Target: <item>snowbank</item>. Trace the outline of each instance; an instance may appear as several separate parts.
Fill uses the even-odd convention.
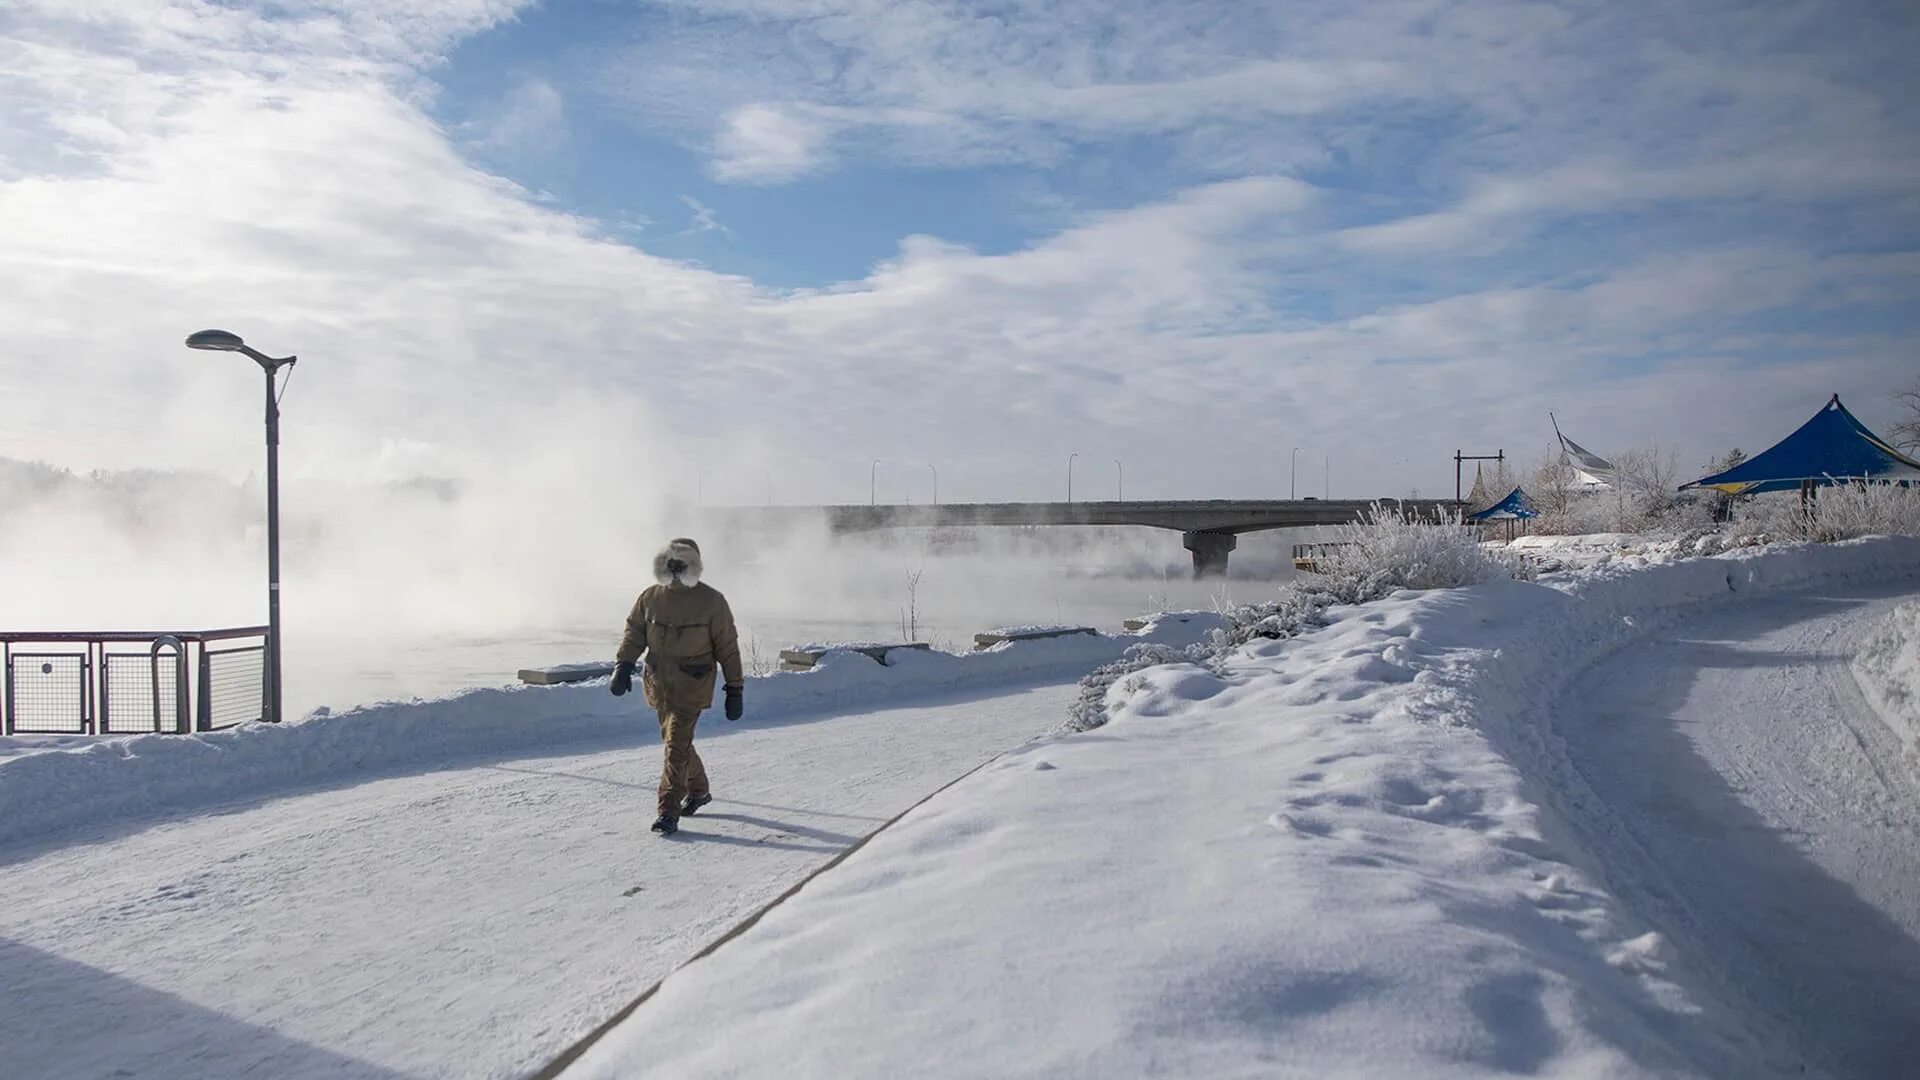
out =
[[[431,768],[473,757],[533,753],[584,741],[655,737],[640,697],[613,698],[603,679],[581,684],[472,690],[446,699],[373,705],[337,714],[322,712],[282,725],[256,724],[196,736],[146,735],[91,740],[77,749],[69,739],[40,745],[42,751],[0,758],[0,843],[98,821],[270,793],[279,789],[321,783],[358,771]],[[1002,685],[1073,679],[1143,641],[1182,646],[1198,641],[1224,621],[1210,612],[1160,614],[1136,634],[1088,635],[1008,643],[966,654],[896,649],[885,667],[858,653],[832,652],[810,671],[777,673],[748,679],[746,724],[761,724],[850,708],[866,711],[893,703]]]
[[[1599,565],[1542,583],[1496,582],[1329,611],[1330,625],[1291,640],[1249,642],[1210,669],[1179,663],[1142,670],[1112,684],[1105,728],[1031,744],[927,803],[725,947],[669,977],[653,998],[591,1049],[568,1075],[914,1076],[936,1061],[967,1075],[1629,1076],[1753,1074],[1766,1066],[1739,1034],[1692,999],[1663,942],[1621,909],[1542,801],[1543,789],[1578,799],[1580,778],[1563,774],[1541,711],[1594,658],[1706,602],[1823,583],[1920,578],[1920,541],[1883,539],[1678,560],[1669,553],[1611,555]]]
[[[1889,727],[1901,740],[1909,757],[1920,759],[1920,602],[1903,605],[1891,612],[1882,628],[1864,640],[1852,662],[1852,669],[1863,694]]]

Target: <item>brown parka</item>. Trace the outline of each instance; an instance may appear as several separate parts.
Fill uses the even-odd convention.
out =
[[[727,601],[719,591],[698,580],[701,566],[697,548],[677,541],[659,553],[653,562],[657,584],[644,590],[633,604],[615,660],[630,663],[645,658],[641,684],[649,705],[664,711],[700,711],[712,706],[718,674],[730,688],[744,685],[736,625]],[[690,571],[677,576],[670,574],[666,565],[670,556],[690,562]]]

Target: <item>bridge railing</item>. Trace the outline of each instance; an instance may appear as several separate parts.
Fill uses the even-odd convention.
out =
[[[142,632],[0,632],[0,735],[91,735],[209,731],[263,718],[265,711],[265,656],[268,628],[258,626],[199,631]]]

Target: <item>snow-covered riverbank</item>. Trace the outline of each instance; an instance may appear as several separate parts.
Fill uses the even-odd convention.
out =
[[[536,754],[567,747],[647,736],[653,722],[637,699],[612,698],[603,679],[581,684],[470,691],[439,700],[375,705],[337,714],[318,714],[282,725],[256,725],[193,736],[151,735],[90,739],[0,739],[0,843],[127,815],[189,810],[194,805],[304,785],[342,782],[359,772],[438,769],[476,757]],[[1223,621],[1216,615],[1194,612],[1160,616],[1138,633],[1084,635],[1007,643],[988,651],[960,654],[912,650],[894,650],[885,667],[858,653],[831,653],[814,670],[753,677],[746,688],[750,727],[834,712],[864,712],[938,695],[1071,680],[1140,642],[1183,646],[1198,641]]]
[[[1579,716],[1562,695],[1610,652],[1720,608],[1804,596],[1813,614],[1877,620],[1901,592],[1920,588],[1920,541],[1884,539],[1674,561],[1668,554],[1611,557],[1546,581],[1411,593],[1337,613],[1331,625],[1291,641],[1249,644],[1215,673],[1189,664],[1149,668],[1114,684],[1106,728],[1032,744],[932,800],[724,948],[682,970],[577,1065],[579,1076],[684,1075],[883,1076],[923,1072],[936,1061],[947,1075],[1472,1076],[1519,1072],[1572,1076],[1798,1074],[1846,1065],[1848,1047],[1802,1047],[1803,1058],[1782,1060],[1772,1018],[1719,995],[1719,982],[1695,960],[1704,941],[1647,904],[1650,871],[1595,838],[1594,785],[1584,783],[1561,725]],[[1888,984],[1885,962],[1857,992],[1898,1004],[1916,985]],[[1900,1047],[1883,1041],[1859,1059],[1883,1061]],[[1702,826],[1682,813],[1670,823],[1675,836]],[[1645,722],[1673,727],[1653,702]],[[1747,666],[1795,662],[1754,653]]]

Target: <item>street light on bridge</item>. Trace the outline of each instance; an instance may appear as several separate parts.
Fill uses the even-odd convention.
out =
[[[870,467],[870,505],[877,505],[877,465],[881,463],[881,459],[874,459]]]
[[[1297,455],[1300,448],[1293,447],[1290,462],[1290,479],[1289,500],[1296,499],[1297,483]]]
[[[1066,500],[1069,505],[1072,501],[1073,464],[1078,455],[1077,452],[1072,452],[1069,457],[1067,475],[1067,495]]]
[[[280,601],[277,452],[279,441],[279,409],[276,385],[279,369],[293,367],[298,357],[269,357],[247,346],[240,336],[224,330],[210,329],[191,334],[185,341],[187,347],[198,350],[239,352],[256,362],[265,373],[265,418],[267,453],[267,514],[269,627],[265,663],[266,685],[265,720],[278,723],[283,717],[282,664],[282,635]]]
[[[1115,458],[1117,486],[1117,497],[1116,501],[1124,502],[1124,472],[1120,459]]]
[[[939,501],[938,498],[938,474],[937,467],[931,462],[925,462],[932,474],[932,504],[937,506]]]

